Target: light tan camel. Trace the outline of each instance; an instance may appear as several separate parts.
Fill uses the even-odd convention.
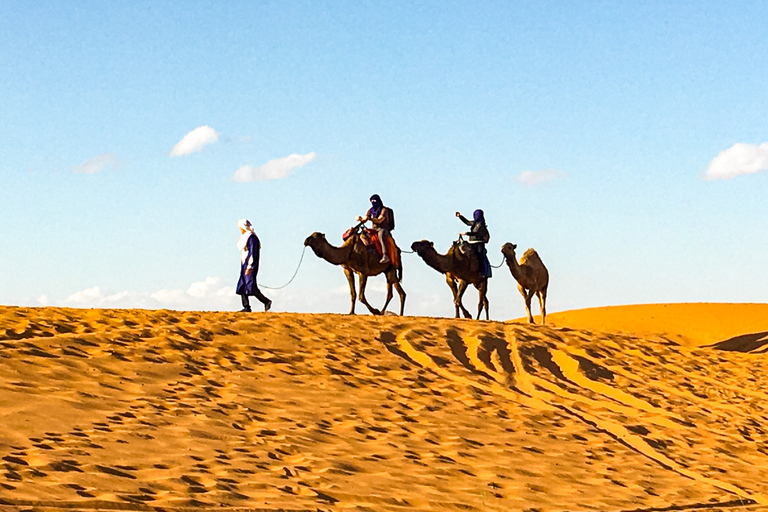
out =
[[[330,244],[323,233],[316,232],[305,239],[304,245],[310,247],[317,256],[333,264],[342,266],[349,284],[351,300],[350,314],[354,314],[356,297],[354,274],[358,275],[360,288],[359,299],[373,315],[381,315],[386,309],[393,296],[392,287],[396,288],[400,298],[400,315],[403,315],[406,295],[401,285],[402,273],[402,267],[396,267],[390,262],[382,263],[380,260],[381,256],[375,251],[371,251],[360,239],[359,235],[354,234],[343,243],[341,247],[336,247]],[[368,277],[377,275],[383,273],[385,274],[387,281],[387,293],[385,303],[381,311],[372,307],[365,298],[365,289]],[[398,255],[397,261],[402,261]],[[397,248],[399,255],[401,249]]]
[[[462,297],[469,284],[475,285],[479,293],[479,301],[477,319],[485,307],[486,319],[489,319],[489,303],[487,295],[488,278],[481,275],[480,263],[476,254],[466,245],[460,247],[456,241],[445,255],[438,253],[434,248],[434,244],[426,239],[412,243],[411,247],[428,265],[446,276],[446,281],[453,294],[455,309],[455,318],[461,318],[460,311],[467,318],[472,318],[472,316],[462,303]]]
[[[505,243],[501,249],[512,275],[518,283],[518,288],[525,301],[529,323],[535,323],[531,311],[531,299],[534,294],[538,296],[542,318],[542,324],[545,324],[546,316],[546,301],[549,278],[547,269],[534,249],[530,248],[524,253],[519,263],[515,254],[516,245],[511,243]]]

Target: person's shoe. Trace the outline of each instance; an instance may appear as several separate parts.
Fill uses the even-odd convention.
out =
[[[239,312],[243,312],[250,313],[252,310],[249,308],[244,308],[239,311]]]
[[[264,304],[265,312],[267,312],[271,309],[272,303],[271,299],[270,301],[269,299],[265,305]]]
[[[387,256],[383,256],[380,261],[380,263],[390,263],[391,261]]]

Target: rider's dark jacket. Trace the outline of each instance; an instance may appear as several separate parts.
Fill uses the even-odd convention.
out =
[[[464,223],[470,227],[469,236],[470,242],[476,243],[478,242],[485,243],[489,243],[490,235],[487,226],[484,220],[476,221],[472,221],[466,218],[462,215],[459,215],[459,219]]]

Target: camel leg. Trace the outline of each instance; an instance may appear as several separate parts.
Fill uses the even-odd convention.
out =
[[[344,272],[348,282],[350,290],[351,304],[350,315],[355,315],[355,304],[357,296],[355,286],[354,274],[351,270],[344,268]]]
[[[472,317],[471,313],[464,307],[462,301],[463,296],[468,286],[468,282],[461,280],[459,280],[457,292],[457,305],[460,309],[463,314],[465,318],[471,319]]]
[[[486,314],[486,320],[489,320],[489,312],[487,294],[487,285],[488,281],[486,280],[479,284],[481,285],[476,285],[479,295],[478,313],[477,318],[479,321],[483,308],[485,308]]]
[[[373,315],[381,315],[381,312],[370,305],[365,297],[365,289],[367,282],[367,276],[361,273],[358,273],[360,290],[359,297],[360,302],[364,304]]]
[[[479,320],[481,315],[484,304],[482,287],[482,283],[479,285],[475,284],[474,286],[478,291],[478,296],[479,300],[478,307],[477,319]]]
[[[531,310],[531,303],[534,293],[532,290],[528,290],[527,294],[526,295],[526,306],[528,314],[529,322],[530,323],[534,324],[535,323]]]
[[[527,292],[527,291],[523,286],[518,284],[518,289],[524,300],[527,314],[530,323],[533,323],[533,320],[530,309],[530,297]]]
[[[547,291],[545,287],[544,289],[537,292],[537,295],[539,300],[540,308],[542,316],[542,325],[544,325],[546,320],[546,299]]]
[[[406,294],[403,289],[401,285],[400,281],[395,281],[394,284],[395,288],[399,295],[400,299],[401,306],[400,311],[400,316],[404,316],[404,308],[406,296]]]
[[[400,283],[397,270],[393,270],[387,277],[388,289],[388,294],[387,305],[391,297],[391,287],[394,286],[399,296],[400,300],[400,316],[403,316],[404,312],[405,297],[406,295]]]
[[[446,275],[446,281],[448,285],[452,292],[454,305],[455,305],[455,318],[461,318],[460,314],[459,305],[457,298],[457,288],[456,283],[450,276]]]
[[[394,275],[391,281],[390,278],[391,273],[386,273],[387,281],[387,290],[386,299],[384,305],[381,310],[382,314],[386,312],[388,304],[389,304],[393,296],[393,290],[392,292],[393,285],[392,281],[394,280]]]

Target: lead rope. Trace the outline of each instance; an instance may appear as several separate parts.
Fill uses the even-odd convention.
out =
[[[262,285],[259,287],[272,290],[278,290],[286,287],[293,281],[297,274],[299,270],[303,260],[307,247],[308,246],[304,246],[299,263],[298,264],[296,270],[290,280],[284,285],[280,287],[273,287]]]
[[[505,257],[503,256],[501,263],[497,266],[495,266],[491,265],[492,268],[499,268],[503,265],[505,261]]]

